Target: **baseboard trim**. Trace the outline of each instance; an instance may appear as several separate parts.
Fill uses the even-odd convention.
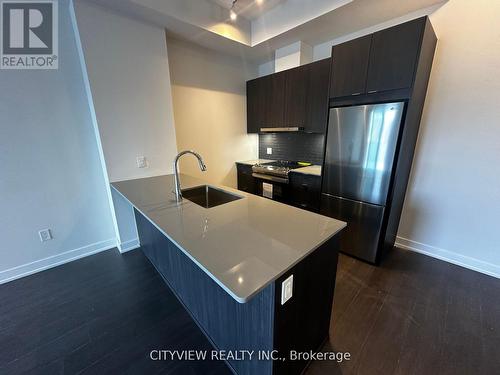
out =
[[[118,248],[119,248],[120,253],[124,253],[138,248],[140,247],[140,243],[138,238],[135,238],[135,239],[123,242],[124,243],[119,244]]]
[[[57,266],[81,258],[116,247],[116,238],[111,239],[95,243],[82,247],[64,252],[59,254],[22,265],[5,270],[0,272],[0,284],[2,284]]]
[[[451,251],[425,244],[398,236],[396,240],[395,246],[432,257],[438,259],[466,268],[497,278],[500,278],[500,266],[474,258],[455,253]]]

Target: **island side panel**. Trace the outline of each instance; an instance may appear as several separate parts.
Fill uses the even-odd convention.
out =
[[[284,374],[288,375],[301,374],[307,365],[309,361],[294,361],[289,359],[290,351],[305,352],[318,352],[328,337],[334,293],[338,257],[339,247],[339,233],[322,245],[298,264],[275,281],[275,303],[274,346],[281,356],[289,360],[275,362],[273,374]],[[281,283],[293,274],[293,297],[281,306]]]
[[[218,350],[273,350],[274,289],[274,284],[269,285],[247,303],[240,304],[217,284],[146,218],[135,209],[137,226],[142,250],[205,334]],[[271,374],[273,370],[272,361],[259,361],[255,359],[251,361],[228,361],[234,372],[241,375],[260,374]]]

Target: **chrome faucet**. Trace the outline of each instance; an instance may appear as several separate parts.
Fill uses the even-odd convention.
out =
[[[207,169],[205,164],[202,158],[199,154],[194,151],[190,150],[186,150],[181,152],[175,157],[174,162],[174,179],[175,191],[174,191],[177,203],[182,201],[182,195],[179,176],[178,165],[178,161],[180,157],[186,154],[191,154],[195,156],[198,160],[198,161],[201,171],[206,171]]]

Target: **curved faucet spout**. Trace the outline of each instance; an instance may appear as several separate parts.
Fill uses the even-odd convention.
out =
[[[178,162],[181,156],[187,154],[191,154],[195,156],[198,160],[201,171],[206,171],[207,168],[200,154],[194,151],[190,150],[186,150],[179,153],[174,159],[174,166],[173,164],[174,172],[174,184],[176,201],[178,202],[182,201],[182,193],[180,183],[178,167]]]

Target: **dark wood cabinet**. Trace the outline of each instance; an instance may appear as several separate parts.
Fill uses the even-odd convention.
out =
[[[252,175],[252,166],[243,164],[237,164],[237,181],[238,189],[244,191],[248,193],[255,194],[257,193],[257,183],[256,179]]]
[[[424,17],[380,31],[376,33],[334,46],[332,50],[332,70],[330,86],[330,97],[334,99],[339,98],[345,99],[349,97],[362,97],[358,100],[366,102],[377,101],[393,100],[392,97],[381,96],[375,97],[381,93],[394,92],[401,89],[401,92],[397,95],[401,98],[408,96],[413,83],[423,32],[427,19]]]
[[[407,88],[412,86],[421,38],[424,25],[424,19],[417,19],[373,34],[366,88],[367,93]]]
[[[265,77],[264,78],[264,92],[260,92],[264,99],[264,121],[262,127],[275,127],[275,124],[283,124],[284,122],[284,110],[287,96],[286,95],[287,76],[286,72],[281,72]],[[284,125],[277,125],[282,126]]]
[[[290,204],[300,208],[315,212],[319,212],[320,202],[321,176],[310,175],[292,172],[289,176],[290,190]]]
[[[272,127],[277,127],[284,126],[285,89],[286,85],[286,75],[283,71],[279,73],[270,75],[252,80],[247,82],[247,133],[255,133],[259,132],[261,128]]]
[[[328,108],[328,93],[329,87],[330,65],[329,59],[326,59],[302,66],[286,71],[285,119],[285,127],[301,127],[305,132],[318,133],[324,133],[326,129]]]
[[[355,96],[360,95],[365,93],[369,59],[372,38],[372,34],[333,47],[332,52],[332,69],[330,91],[330,96],[334,97]]]
[[[256,79],[247,82],[247,133],[255,133],[259,132],[259,127],[263,124],[265,119],[265,115],[264,111],[265,109],[264,98],[262,94],[260,94],[264,92],[264,81]]]
[[[252,80],[247,82],[247,133],[257,133],[262,128],[287,127],[301,127],[305,132],[324,133],[326,129],[328,106],[328,97],[344,101],[348,98],[368,102],[393,100],[392,96],[386,97],[397,90],[402,91],[396,95],[399,99],[407,98],[412,87],[424,29],[427,20],[423,17],[385,30],[334,46],[332,50],[332,58],[305,65]]]
[[[298,375],[304,373],[309,361],[292,357],[290,352],[305,353],[317,351],[328,337],[335,285],[339,243],[339,233],[328,239],[276,279],[257,293],[247,303],[239,303],[194,262],[154,225],[149,218],[134,210],[141,247],[143,252],[163,279],[170,290],[186,309],[182,314],[188,313],[201,330],[212,344],[214,349],[226,352],[240,348],[251,350],[261,350],[286,360],[281,361],[261,360],[256,355],[245,360],[227,359],[228,370],[223,373],[277,375]],[[293,297],[282,305],[281,284],[293,274]]]
[[[326,129],[326,123],[328,107],[328,97],[330,69],[330,58],[256,79],[247,82],[247,133],[257,133],[263,128],[286,127],[296,127],[301,128],[306,132],[324,133]]]
[[[293,172],[289,174],[289,184],[274,183],[270,181],[265,181],[252,176],[252,165],[241,164],[237,163],[237,182],[238,190],[244,191],[251,194],[262,195],[262,182],[273,183],[273,199],[277,201],[295,206],[304,209],[315,212],[319,212],[320,202],[321,176],[311,175]]]
[[[284,72],[286,77],[285,101],[284,114],[284,127],[294,127],[305,128],[307,119],[307,106],[309,69],[308,65],[297,67]]]
[[[309,65],[308,74],[308,82],[306,108],[306,118],[305,125],[306,131],[314,133],[325,133],[326,131],[328,114],[328,106],[330,74],[330,59],[325,59],[313,63]]]

